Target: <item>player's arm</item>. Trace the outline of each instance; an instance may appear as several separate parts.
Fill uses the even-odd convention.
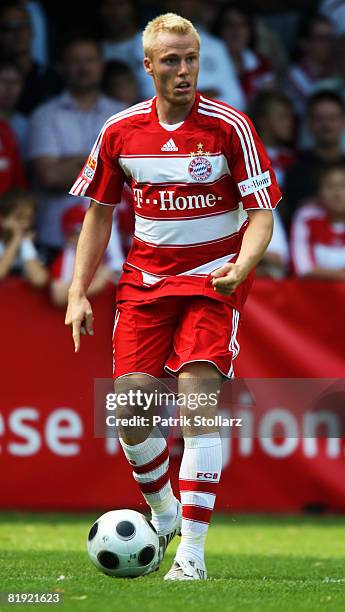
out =
[[[244,234],[240,251],[236,263],[228,263],[216,270],[211,275],[213,278],[212,283],[215,291],[223,295],[230,295],[247,276],[252,269],[256,266],[263,256],[271,239],[273,231],[273,215],[271,210],[247,210],[249,221],[248,226]]]
[[[272,212],[281,198],[281,194],[265,148],[256,131],[250,119],[243,113],[235,113],[235,121],[227,142],[227,158],[232,177],[237,186],[239,195],[243,208],[247,213],[249,222],[244,233],[240,250],[236,263],[228,263],[212,273],[214,290],[223,295],[229,295],[243,282],[249,273],[262,258],[272,237],[273,229],[273,216]]]
[[[86,296],[87,291],[106,249],[111,232],[112,224],[113,207],[100,205],[92,201],[90,207],[86,213],[78,243],[74,267],[74,271],[71,285],[68,294],[68,304],[65,321],[66,325],[72,326],[72,330],[75,352],[78,352],[80,347],[80,333],[93,335],[93,315],[91,306]]]

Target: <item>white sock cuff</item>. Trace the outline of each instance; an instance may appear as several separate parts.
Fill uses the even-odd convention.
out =
[[[206,448],[215,447],[221,445],[221,441],[220,434],[216,432],[209,434],[204,434],[197,436],[190,437],[186,437],[184,441],[184,445],[186,449]]]
[[[156,425],[151,431],[148,437],[142,442],[136,445],[130,445],[124,442],[120,436],[119,440],[124,451],[128,451],[132,454],[139,454],[149,449],[154,439],[155,445],[155,450],[160,447],[163,451],[166,445],[166,441],[161,432]],[[153,454],[155,455],[158,453],[156,452]]]

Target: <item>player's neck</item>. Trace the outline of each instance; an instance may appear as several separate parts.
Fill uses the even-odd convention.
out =
[[[170,124],[172,125],[183,121],[187,118],[190,113],[193,106],[195,99],[195,95],[189,103],[185,105],[175,105],[157,95],[157,103],[156,107],[157,113],[158,118],[161,123]]]

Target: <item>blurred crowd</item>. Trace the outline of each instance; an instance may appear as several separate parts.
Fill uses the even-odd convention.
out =
[[[52,299],[58,306],[66,303],[78,236],[85,212],[85,203],[67,195],[104,122],[111,115],[154,94],[152,82],[142,68],[141,31],[147,20],[163,12],[172,11],[189,18],[198,28],[202,42],[199,90],[246,112],[252,119],[267,149],[284,197],[275,213],[275,226],[272,240],[257,274],[279,278],[290,275],[345,280],[345,0],[256,1],[228,2],[224,0],[101,0],[84,11],[80,19],[72,20],[77,29],[60,19],[58,31],[54,30],[54,17],[45,3],[34,0],[3,1],[0,8],[0,280],[11,274],[20,274],[36,287],[50,285]],[[104,258],[90,288],[90,294],[99,292],[108,282],[117,282],[134,228],[130,189],[125,188],[121,203],[116,208],[111,238]]]

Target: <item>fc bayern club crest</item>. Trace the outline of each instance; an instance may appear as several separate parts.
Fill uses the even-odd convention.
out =
[[[188,171],[193,179],[199,182],[206,181],[210,176],[212,172],[212,165],[206,157],[194,157],[191,161],[188,167]]]

